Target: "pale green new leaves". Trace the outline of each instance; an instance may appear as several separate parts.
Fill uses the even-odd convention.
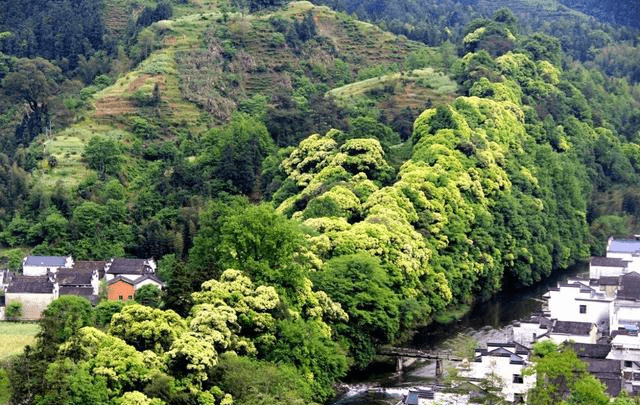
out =
[[[222,274],[219,281],[214,279],[203,283],[202,290],[192,295],[195,305],[192,311],[193,315],[190,321],[190,328],[198,336],[204,339],[209,339],[218,351],[233,351],[249,354],[257,354],[255,342],[266,343],[274,340],[273,333],[275,326],[275,321],[271,313],[280,304],[280,299],[274,287],[266,286],[259,286],[255,288],[251,280],[241,272],[237,270],[229,269]]]
[[[128,388],[138,386],[147,380],[150,370],[145,363],[144,355],[118,337],[112,336],[92,327],[85,327],[80,329],[74,338],[61,346],[61,351],[75,354],[88,365],[88,369],[94,376],[101,376],[105,378],[110,396],[118,396]]]
[[[167,352],[169,368],[173,370],[174,374],[179,377],[185,377],[198,384],[208,379],[207,370],[211,368],[217,364],[217,353],[212,343],[195,333],[188,333],[183,335],[173,343],[171,350]]]
[[[149,398],[144,394],[138,391],[126,392],[122,397],[115,400],[116,405],[163,405],[166,403],[160,399],[156,398]]]
[[[126,306],[118,313],[113,316],[108,333],[121,338],[141,351],[147,350],[151,350],[157,353],[162,353],[170,348],[173,342],[185,332],[187,331],[187,327],[186,323],[178,314],[171,310],[166,311],[137,304]]]

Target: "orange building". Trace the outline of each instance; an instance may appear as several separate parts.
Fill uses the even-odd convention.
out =
[[[132,300],[134,296],[134,292],[135,290],[133,281],[121,276],[118,276],[108,282],[108,300]]]

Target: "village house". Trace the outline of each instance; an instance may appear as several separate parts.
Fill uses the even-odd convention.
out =
[[[537,339],[541,336],[546,335],[553,326],[554,321],[541,313],[532,316],[529,318],[519,321],[514,324],[512,329],[514,342],[530,348]]]
[[[12,277],[11,285],[10,283],[5,294],[5,302],[7,306],[14,301],[18,301],[22,303],[22,320],[37,320],[41,318],[41,314],[52,301],[58,297],[58,291],[53,272],[48,275],[40,276],[32,276],[16,275]]]
[[[517,403],[524,402],[527,391],[535,385],[535,375],[527,375],[524,371],[529,364],[530,349],[517,343],[511,342],[509,343],[488,343],[486,349],[480,348],[476,349],[474,361],[470,362],[467,366],[459,368],[459,373],[463,377],[475,380],[487,379],[497,385],[500,389],[502,397],[508,401]]]
[[[582,322],[591,324],[592,323],[596,324],[601,334],[608,334],[610,319],[610,307],[615,298],[592,287],[589,281],[573,279],[565,283],[559,284],[557,288],[550,288],[546,296],[550,318],[560,321]],[[596,343],[595,342],[583,342],[585,343]]]
[[[633,335],[623,334],[617,334],[611,342],[611,349],[605,359],[615,360],[620,363],[622,372],[624,389],[628,392],[636,394],[640,393],[640,338],[637,333]]]
[[[592,280],[596,280],[605,277],[614,277],[616,278],[628,271],[627,267],[630,262],[630,260],[620,258],[606,257],[592,257],[589,266],[589,278]]]
[[[56,275],[56,281],[59,285],[59,295],[75,295],[84,297],[94,304],[98,301],[100,279],[104,277],[104,271],[105,261],[76,261],[71,269],[59,269]]]
[[[106,278],[108,286],[108,300],[128,300],[133,299],[136,290],[147,284],[152,284],[162,289],[165,285],[155,274],[156,265],[153,259],[113,259],[105,265],[105,270]]]
[[[559,320],[554,322],[552,329],[547,334],[540,337],[539,340],[547,339],[547,338],[557,344],[571,341],[572,342],[593,344],[597,343],[598,337],[598,330],[595,324],[590,322],[582,322],[560,321]]]
[[[26,276],[43,276],[49,273],[55,273],[60,268],[72,268],[73,264],[73,260],[70,255],[66,257],[56,256],[28,256],[23,259],[22,274]]]
[[[119,275],[107,282],[108,286],[107,300],[116,300],[125,301],[134,299],[135,287],[133,281],[125,277]]]
[[[620,361],[612,360],[606,358],[610,351],[611,347],[609,344],[594,344],[572,343],[570,346],[580,359],[587,363],[589,373],[600,380],[606,386],[606,390],[609,395],[613,397],[617,396],[620,392],[622,388],[622,378],[621,365]]]
[[[114,258],[105,264],[105,273],[106,281],[108,282],[118,276],[126,277],[130,280],[134,280],[148,274],[155,274],[156,266],[154,259],[132,259]]]

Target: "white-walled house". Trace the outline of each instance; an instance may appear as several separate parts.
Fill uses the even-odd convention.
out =
[[[601,333],[607,334],[609,332],[610,316],[610,309],[615,298],[604,291],[600,291],[589,285],[589,282],[582,280],[571,280],[566,283],[561,284],[556,288],[551,288],[546,295],[548,301],[549,317],[561,321],[592,323],[596,324]]]
[[[513,341],[527,347],[531,347],[534,342],[540,337],[548,333],[551,329],[553,327],[554,321],[547,317],[541,314],[535,315],[527,319],[519,321],[513,325]]]
[[[460,368],[459,372],[461,376],[472,379],[489,379],[496,383],[501,387],[501,396],[508,401],[515,402],[520,402],[525,399],[527,391],[533,387],[536,379],[535,375],[526,375],[523,370],[529,365],[529,360],[530,350],[526,347],[517,343],[512,342],[510,343],[488,343],[486,349],[476,349],[476,353],[474,361],[470,362],[467,367]]]
[[[589,270],[589,276],[590,280],[599,279],[602,277],[618,277],[627,272],[628,270],[628,265],[632,261],[628,259],[609,257],[592,257],[590,261]]]
[[[58,268],[66,268],[68,269],[73,267],[73,260],[71,256],[64,257],[60,256],[28,256],[23,259],[22,273],[26,276],[44,276],[48,274],[57,272]]]
[[[634,335],[617,334],[611,342],[611,349],[606,358],[610,360],[620,360],[622,372],[624,389],[629,392],[637,394],[640,393],[640,336]]]
[[[637,332],[640,327],[640,274],[634,271],[632,271],[620,277],[619,284],[615,301],[611,307],[610,316],[610,327],[611,333],[618,331],[626,331]]]
[[[58,288],[54,281],[54,276],[52,272],[48,275],[40,276],[31,276],[17,275],[13,276],[11,284],[9,285],[5,294],[5,301],[7,306],[13,301],[18,301],[22,303],[22,320],[36,320],[40,319],[42,313],[53,300],[58,297]]]

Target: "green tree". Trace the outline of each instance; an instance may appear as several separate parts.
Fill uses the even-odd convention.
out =
[[[90,168],[97,171],[100,177],[104,179],[108,175],[115,175],[119,173],[123,160],[122,149],[118,142],[110,139],[105,139],[98,137],[93,137],[88,142],[82,155],[84,160]]]
[[[162,305],[162,291],[156,285],[152,284],[148,284],[143,286],[136,290],[134,296],[134,300],[140,304],[148,306],[155,308],[160,308]]]
[[[399,330],[400,323],[399,298],[391,288],[387,274],[380,264],[379,259],[363,252],[356,254],[336,257],[327,262],[322,270],[312,274],[312,279],[316,288],[326,292],[334,301],[340,303],[349,316],[349,321],[347,325],[336,325],[337,331],[349,340],[350,353],[354,360],[357,367],[364,368],[372,361],[375,354],[377,345],[388,343],[393,340]]]
[[[64,295],[51,302],[43,312],[42,317],[39,322],[40,327],[40,331],[37,336],[39,346],[43,349],[43,352],[52,356],[56,355],[58,346],[72,338],[76,334],[78,330],[86,326],[92,326],[94,322],[93,308],[90,302],[86,298],[72,295]]]
[[[276,342],[273,348],[266,356],[267,360],[277,363],[282,362],[292,364],[297,367],[302,374],[307,376],[314,393],[313,399],[320,402],[324,402],[334,393],[333,384],[335,380],[345,375],[347,370],[347,360],[343,351],[328,335],[318,322],[299,320],[284,320],[279,322],[277,326]]]
[[[27,102],[31,110],[36,113],[46,111],[49,97],[57,93],[62,77],[60,69],[46,60],[41,58],[29,59],[17,59],[14,70],[6,75],[3,80],[2,84],[6,91],[22,99]]]
[[[164,311],[159,309],[137,304],[124,306],[120,312],[113,315],[109,329],[109,333],[120,338],[140,351],[151,350],[159,354],[169,350],[174,341],[187,331],[187,326],[184,320],[177,314],[171,310]]]
[[[104,299],[94,308],[95,321],[95,325],[100,328],[104,329],[108,328],[111,322],[112,318],[114,314],[119,313],[126,304],[126,301],[112,301]]]
[[[547,340],[534,344],[532,360],[534,364],[532,371],[536,374],[536,385],[528,392],[528,403],[532,405],[551,405],[566,401],[566,403],[584,405],[588,404],[599,405],[608,405],[610,401],[605,392],[604,385],[588,373],[586,364],[579,359],[573,350],[568,347],[559,347],[551,341]]]

